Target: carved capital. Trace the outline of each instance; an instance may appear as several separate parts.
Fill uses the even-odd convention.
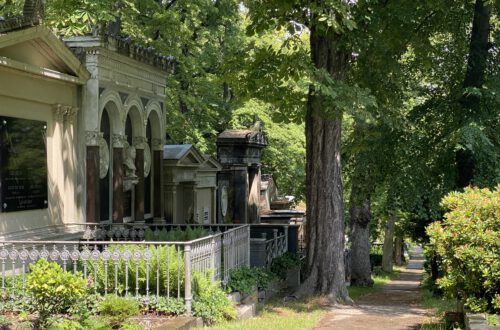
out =
[[[100,132],[96,130],[97,131],[85,131],[85,135],[86,145],[89,146],[95,146],[99,145],[99,140],[102,139],[103,133]]]
[[[133,146],[137,149],[144,149],[146,144],[147,144],[147,138],[142,136],[135,136],[137,137],[133,137],[132,142]]]
[[[52,109],[54,116],[55,120],[60,122],[63,121],[73,121],[79,109],[77,107],[73,107],[68,105],[58,104],[53,104],[53,109]]]
[[[163,147],[165,143],[165,140],[160,138],[153,138],[151,141],[152,146],[153,150],[163,150]]]
[[[111,138],[111,142],[113,147],[116,148],[123,148],[127,142],[127,136],[125,135],[117,134],[113,134]]]

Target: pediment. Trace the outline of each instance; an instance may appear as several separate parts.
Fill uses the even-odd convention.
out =
[[[203,168],[205,170],[211,170],[218,171],[222,169],[222,166],[217,160],[212,157],[208,155],[204,155],[205,163],[204,161]]]
[[[90,77],[89,73],[75,55],[48,29],[42,26],[37,26],[31,28],[15,31],[0,35],[0,58],[7,59],[0,63],[17,68],[21,66],[26,69],[31,68],[36,68],[30,70],[37,72],[53,72],[52,78],[58,79],[57,73],[67,76],[74,77],[76,81],[83,83]],[[50,74],[43,74],[49,77]]]
[[[202,166],[205,161],[201,154],[193,145],[189,144],[182,145],[165,145],[163,155],[165,160],[170,161],[174,161],[175,166]]]

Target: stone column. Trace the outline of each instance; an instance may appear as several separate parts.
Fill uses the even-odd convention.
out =
[[[213,224],[213,223],[217,223],[217,187],[212,187],[211,190],[211,195],[210,214],[210,223]]]
[[[172,184],[168,184],[165,188],[165,203],[164,201],[165,209],[165,218],[166,222],[171,223],[176,223],[177,217],[177,183],[170,183]]]
[[[153,155],[153,175],[152,179],[153,189],[153,216],[155,222],[160,222],[164,221],[164,214],[163,181],[163,149],[164,141],[161,139],[152,139]]]
[[[233,195],[231,209],[232,207],[233,219],[234,223],[248,223],[248,174],[247,167],[240,166],[240,167],[235,166],[231,168],[233,174],[232,193]]]
[[[138,178],[138,182],[135,186],[134,211],[135,209],[134,216],[135,222],[144,222],[144,193],[145,189],[144,178],[144,170],[145,166],[144,161],[144,150],[147,140],[145,137],[133,137],[133,144],[136,149],[136,157],[135,162],[136,170],[136,174]]]
[[[86,141],[86,212],[86,222],[99,222],[100,206],[99,199],[99,170],[100,160],[98,140],[102,134],[97,131],[85,131]]]
[[[192,187],[193,209],[193,223],[204,223],[201,220],[203,216],[204,215],[198,211],[200,211],[198,208],[198,200],[197,202],[198,194],[198,187],[196,183],[195,183],[190,187]]]
[[[112,134],[113,166],[113,180],[112,178],[113,186],[112,221],[114,223],[123,223],[124,207],[123,176],[124,176],[123,165],[123,148],[126,141],[126,136],[124,135]]]

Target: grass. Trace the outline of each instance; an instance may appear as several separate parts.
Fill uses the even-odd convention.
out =
[[[389,283],[391,280],[396,279],[399,275],[403,268],[404,267],[395,267],[393,272],[391,273],[384,272],[379,266],[374,269],[373,276],[374,283],[373,287],[348,287],[349,296],[355,301],[361,297],[373,292],[380,290],[384,285]]]
[[[265,305],[259,307],[259,315],[255,318],[243,321],[224,322],[204,329],[223,330],[257,330],[278,329],[297,330],[310,329],[316,325],[320,320],[329,310],[331,306],[327,298],[320,298],[316,297],[308,300],[303,300],[285,301],[281,298],[274,299]],[[348,290],[351,298],[355,300],[367,294],[381,289],[381,287],[397,277],[403,268],[398,267],[391,273],[386,273],[377,268],[374,272],[374,286],[370,288],[349,287]]]
[[[313,327],[319,322],[320,318],[326,314],[330,307],[328,299],[324,298],[315,298],[307,300],[303,300],[285,301],[281,298],[276,298],[260,308],[259,316],[255,318],[243,321],[233,322],[226,322],[218,324],[214,326],[202,329],[225,330],[260,330],[277,329],[298,330],[309,329]]]

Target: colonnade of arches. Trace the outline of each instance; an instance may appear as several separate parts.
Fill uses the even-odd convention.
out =
[[[88,155],[98,154],[97,159],[93,164],[87,164],[87,172],[96,172],[91,177],[90,189],[87,181],[87,222],[109,222],[117,223],[134,221],[139,222],[153,218],[162,218],[162,209],[161,188],[163,137],[164,129],[162,107],[159,101],[137,96],[133,94],[119,93],[110,89],[105,89],[101,94],[99,100],[98,125],[96,143],[92,150],[87,149],[87,162],[93,158]]]

